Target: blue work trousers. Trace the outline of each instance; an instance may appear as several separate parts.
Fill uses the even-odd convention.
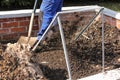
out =
[[[40,5],[40,10],[43,14],[43,17],[41,26],[38,33],[37,37],[38,41],[44,33],[47,28],[55,15],[57,12],[61,11],[62,6],[63,4],[63,0],[42,0],[41,7]]]

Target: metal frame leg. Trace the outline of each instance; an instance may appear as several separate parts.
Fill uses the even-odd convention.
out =
[[[59,15],[57,18],[60,32],[62,43],[64,51],[65,58],[67,66],[69,78],[69,80],[72,80],[71,71],[70,67],[68,54],[65,41],[64,36],[63,30],[60,18],[59,19]]]
[[[101,13],[101,18],[102,26],[101,24],[102,28],[102,70],[103,74],[105,71],[104,67],[105,69],[105,58],[104,45],[104,19],[103,10]]]

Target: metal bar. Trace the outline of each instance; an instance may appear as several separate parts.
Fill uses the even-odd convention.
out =
[[[82,34],[86,31],[89,26],[91,26],[91,25],[95,19],[100,13],[100,12],[104,10],[104,8],[101,8],[97,14],[91,19],[87,26],[83,28],[75,39],[76,42]]]
[[[37,43],[32,49],[32,51],[34,51],[43,38],[47,32],[50,28],[53,23],[58,15],[68,13],[78,12],[82,11],[86,11],[90,10],[101,9],[99,8],[95,8],[91,7],[93,8],[83,8],[79,9],[71,10],[66,11],[58,12],[57,13],[53,19],[48,27],[44,33],[41,38]]]
[[[36,9],[36,7],[38,0],[35,0],[34,6],[33,9],[33,13],[35,13]]]
[[[70,67],[68,54],[65,41],[64,36],[63,29],[61,23],[61,19],[60,21],[59,15],[57,18],[60,32],[62,43],[64,51],[65,58],[67,66],[69,78],[69,80],[72,80],[71,71]]]
[[[33,26],[33,22],[36,9],[36,7],[38,0],[35,0],[34,6],[33,9],[31,16],[29,27],[28,34],[28,42],[29,40],[30,39]]]
[[[105,70],[105,58],[104,45],[104,19],[103,10],[101,14],[101,18],[102,26],[101,24],[102,28],[102,71],[104,74]]]
[[[89,7],[85,8],[81,8],[69,10],[67,10],[59,12],[59,14],[63,14],[70,13],[78,12],[85,11],[92,11],[93,10],[94,11],[96,9],[100,9],[102,7],[95,8],[97,7]]]
[[[32,51],[34,51],[41,41],[50,28],[57,17],[58,16],[58,12],[53,19],[44,33],[41,37],[40,39],[32,49]]]

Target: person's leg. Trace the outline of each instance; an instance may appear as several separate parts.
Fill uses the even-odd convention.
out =
[[[44,0],[43,1],[40,7],[40,11],[43,13],[43,17],[41,27],[39,30],[37,38],[39,40],[45,31],[46,29],[49,25],[53,17],[53,15],[51,15],[51,12],[53,11],[51,11],[53,7],[53,3],[48,1],[45,2]]]
[[[56,12],[60,12],[62,9],[63,4],[63,0],[59,0],[59,2]]]
[[[56,13],[61,11],[62,9],[63,4],[63,0],[56,0],[56,4],[59,6],[56,8]],[[53,24],[52,26],[53,26],[55,30],[56,30],[54,26],[56,26],[58,24],[57,19],[56,19]]]
[[[63,0],[58,0],[54,1],[50,0],[46,1],[43,0],[42,4],[41,5],[40,9],[43,13],[43,19],[41,27],[41,29],[39,29],[38,36],[38,40],[39,40],[45,31],[46,29],[49,25],[55,15],[58,11],[61,11],[61,6],[62,8],[61,3],[62,5],[61,1]]]

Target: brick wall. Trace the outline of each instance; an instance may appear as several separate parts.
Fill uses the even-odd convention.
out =
[[[120,20],[114,18],[106,15],[105,16],[104,18],[106,23],[111,25],[112,26],[116,26],[120,31]]]
[[[26,36],[27,36],[29,26],[30,20],[30,16],[26,16],[28,17],[21,17],[7,18],[1,18],[0,21],[0,41],[6,40],[4,41],[8,40],[6,41],[13,40],[18,40],[21,35]],[[36,36],[38,29],[38,18],[39,17],[35,16],[33,25],[32,36]]]
[[[7,17],[2,18],[0,14],[0,41],[7,41],[14,40],[18,40],[21,35],[26,36],[27,36],[29,24],[30,22],[30,17],[31,15],[29,11],[29,16],[28,13],[24,13],[26,14],[23,16],[21,15],[20,14],[18,18],[18,15],[16,18],[14,15],[10,15]],[[116,19],[116,18],[109,16],[105,14],[105,18],[104,18],[106,23],[111,24],[109,25],[116,26],[119,30],[120,28],[120,19]],[[34,19],[32,34],[32,36],[37,36],[38,28],[38,19],[37,14]],[[65,19],[66,19],[68,15],[68,18],[72,17],[70,18],[73,18],[68,20],[74,20],[74,18],[70,15],[72,14],[67,15],[69,14],[65,15],[66,16],[62,18]],[[94,13],[86,12],[85,11],[84,15],[88,15],[88,14],[90,15]],[[27,15],[26,17],[25,15],[26,15]]]

